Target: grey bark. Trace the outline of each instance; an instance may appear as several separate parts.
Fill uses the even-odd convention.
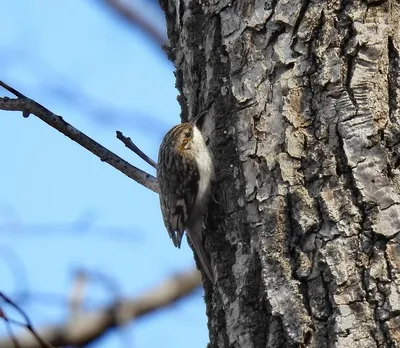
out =
[[[206,227],[206,246],[211,258],[216,280],[214,287],[206,280],[205,297],[209,321],[210,347],[400,347],[400,170],[400,93],[400,1],[309,0],[229,1],[161,0],[167,19],[170,46],[167,50],[176,67],[176,75],[183,120],[191,119],[207,109],[203,129],[213,153],[217,179],[213,190],[216,201],[210,204]]]

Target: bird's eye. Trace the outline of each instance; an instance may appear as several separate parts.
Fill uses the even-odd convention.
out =
[[[188,130],[185,132],[185,136],[188,138],[191,138],[192,136],[192,130]]]

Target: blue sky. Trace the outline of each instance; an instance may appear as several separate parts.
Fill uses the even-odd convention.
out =
[[[71,289],[73,271],[80,267],[101,272],[111,277],[124,296],[132,296],[156,285],[171,274],[194,267],[192,253],[185,242],[181,250],[174,248],[163,226],[157,196],[139,185],[33,116],[25,119],[18,113],[0,111],[0,152],[2,160],[0,187],[0,290],[11,296],[26,287],[33,295],[50,294],[65,298]],[[62,2],[50,0],[0,0],[0,79],[59,114],[76,127],[133,164],[154,174],[152,169],[115,139],[115,130],[122,131],[155,160],[162,135],[173,125],[180,121],[172,64],[166,60],[164,53],[145,37],[94,1],[71,0]],[[171,308],[140,320],[126,328],[109,334],[90,347],[188,347],[205,347],[208,337],[202,290]],[[24,307],[36,326],[64,321],[68,314],[63,305],[42,296],[40,300],[26,301]],[[151,16],[158,28],[164,28],[164,18],[156,3],[142,0],[139,7]],[[90,288],[91,299],[105,301],[110,298],[99,286]],[[17,271],[20,262],[24,271]]]

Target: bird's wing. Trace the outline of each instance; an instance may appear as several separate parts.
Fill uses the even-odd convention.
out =
[[[182,238],[187,225],[189,215],[193,208],[197,195],[200,176],[195,162],[190,160],[185,160],[178,154],[174,154],[174,159],[168,158],[167,162],[162,160],[159,164],[164,166],[158,170],[159,179],[161,193],[160,196],[161,209],[163,214],[164,223],[173,242],[176,247],[180,247]]]

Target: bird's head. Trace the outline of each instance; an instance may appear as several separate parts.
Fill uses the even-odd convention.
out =
[[[192,150],[192,149],[194,145],[195,137],[195,133],[193,125],[188,123],[182,123],[184,124],[177,125],[176,128],[176,135],[177,139],[176,143],[178,151],[183,151]]]
[[[173,127],[165,136],[162,143],[161,148],[169,151],[173,151],[185,156],[192,155],[194,156],[203,151],[204,151],[205,145],[203,137],[199,129],[194,125],[190,123],[183,123]]]

